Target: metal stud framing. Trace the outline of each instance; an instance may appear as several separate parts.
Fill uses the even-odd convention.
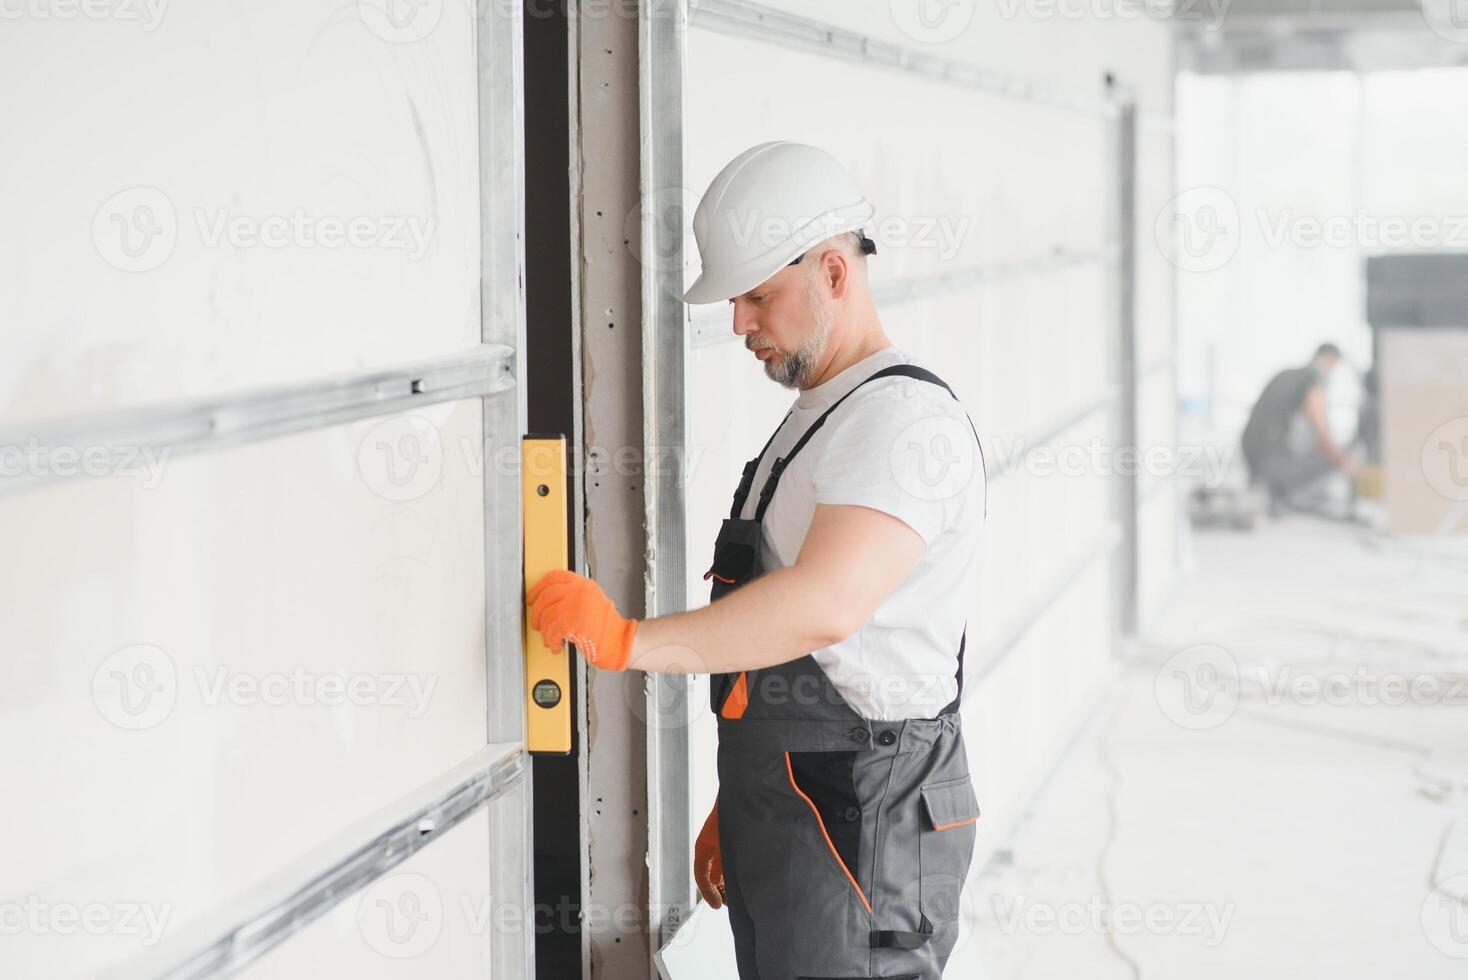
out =
[[[198,980],[232,975],[483,808],[489,810],[491,907],[516,913],[491,915],[490,921],[516,923],[512,931],[493,931],[490,943],[491,977],[519,980],[534,976],[534,935],[526,920],[532,903],[529,763],[524,748],[521,549],[518,533],[498,534],[496,528],[519,528],[520,474],[488,466],[484,471],[486,623],[486,747],[428,782],[403,800],[351,827],[178,937],[105,975],[130,980]],[[196,453],[457,399],[481,397],[486,459],[501,445],[518,446],[525,419],[525,393],[514,377],[515,355],[524,348],[521,13],[518,6],[481,2],[476,12],[480,170],[481,268],[481,344],[472,350],[423,363],[180,405],[148,407],[109,417],[58,423],[0,437],[0,450],[34,447],[54,462],[56,451],[143,445]],[[36,483],[40,477],[0,474],[0,489]]]
[[[686,606],[686,393],[687,363],[681,225],[657,220],[658,215],[678,214],[683,166],[683,82],[686,21],[681,0],[653,0],[642,8],[639,39],[641,95],[641,170],[645,195],[642,215],[643,321],[644,460],[671,461],[646,474],[646,518],[649,538],[646,607],[648,617],[682,611]],[[650,674],[646,681],[648,802],[649,902],[653,949],[669,941],[693,907],[692,858],[689,834],[689,681],[683,674]]]

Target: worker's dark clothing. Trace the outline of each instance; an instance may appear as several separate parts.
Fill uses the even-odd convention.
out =
[[[729,912],[741,980],[888,978],[938,980],[956,941],[961,891],[972,857],[978,811],[960,728],[963,638],[959,640],[959,695],[936,718],[873,722],[854,711],[810,654],[776,667],[711,677],[711,704],[718,719],[719,833]],[[730,518],[722,523],[710,572],[714,599],[762,574],[761,522],[785,466],[849,393],[829,408],[768,474],[753,520],[740,517],[760,461],[770,444],[745,466]],[[861,383],[896,373],[948,387],[924,369],[905,364],[882,369]]]
[[[1290,445],[1289,434],[1311,391],[1323,383],[1321,373],[1313,364],[1280,372],[1267,384],[1252,408],[1241,439],[1241,447],[1253,481],[1265,483],[1274,495],[1284,497],[1310,486],[1334,470],[1335,464],[1316,449],[1304,450]]]
[[[1374,367],[1364,376],[1362,384],[1362,398],[1358,411],[1357,436],[1365,462],[1377,466],[1381,465],[1380,402],[1376,371]]]

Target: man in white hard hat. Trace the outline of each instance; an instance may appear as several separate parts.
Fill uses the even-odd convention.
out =
[[[593,581],[569,572],[551,572],[528,592],[531,621],[554,649],[569,641],[600,668],[708,672],[719,729],[719,795],[695,847],[695,881],[711,906],[728,905],[742,980],[940,976],[956,940],[961,889],[971,861],[978,813],[960,728],[963,653],[985,509],[983,457],[967,414],[947,386],[887,340],[869,291],[866,262],[877,248],[865,232],[874,210],[844,167],[820,148],[784,141],[753,146],[726,165],[704,194],[693,221],[703,272],[684,297],[689,302],[729,301],[735,329],[771,379],[800,393],[780,426],[745,468],[704,578],[712,581],[712,602],[702,609],[640,621],[623,618]]]

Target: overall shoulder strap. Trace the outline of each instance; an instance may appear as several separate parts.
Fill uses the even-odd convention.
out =
[[[836,408],[863,385],[883,377],[904,376],[940,386],[956,399],[952,389],[936,375],[926,369],[910,364],[899,364],[877,371],[859,383],[822,413],[785,456],[776,458],[760,494],[755,520],[762,520],[785,467],[800,451]],[[742,511],[754,473],[773,440],[790,416],[788,412],[781,425],[765,444],[757,458],[746,465],[731,517],[737,518]],[[965,623],[957,656],[957,691],[953,700],[940,711],[942,715],[955,713],[962,704],[967,630]],[[970,417],[970,424],[980,451],[980,465],[986,467],[981,442]],[[985,512],[987,515],[987,479],[985,489]]]
[[[787,414],[768,439],[755,458],[747,462],[743,469],[739,483],[735,492],[730,513],[730,519],[739,519],[751,488],[758,467],[765,453],[792,414],[793,410]]]
[[[938,385],[957,400],[950,387],[932,372],[912,364],[896,364],[880,370],[861,381],[834,403],[818,417],[784,457],[777,457],[761,490],[758,507],[754,519],[758,521],[762,519],[777,487],[781,475],[789,463],[824,424],[827,418],[848,398],[867,383],[889,376],[903,376]],[[980,459],[983,464],[982,447],[980,443]],[[984,494],[987,502],[987,481]],[[978,440],[977,432],[974,428],[975,439]]]
[[[966,622],[961,636],[957,659],[957,666],[956,675],[957,689],[954,699],[940,711],[940,715],[952,714],[958,711],[962,703],[964,684],[964,663],[966,643]]]

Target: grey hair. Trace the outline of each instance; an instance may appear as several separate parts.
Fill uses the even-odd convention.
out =
[[[843,253],[848,259],[859,260],[865,266],[867,257],[861,246],[862,236],[855,231],[841,233],[817,243],[806,250],[802,256],[802,260],[811,256],[821,254],[828,250],[835,249]],[[811,263],[811,270],[810,275],[815,276],[816,263]]]

